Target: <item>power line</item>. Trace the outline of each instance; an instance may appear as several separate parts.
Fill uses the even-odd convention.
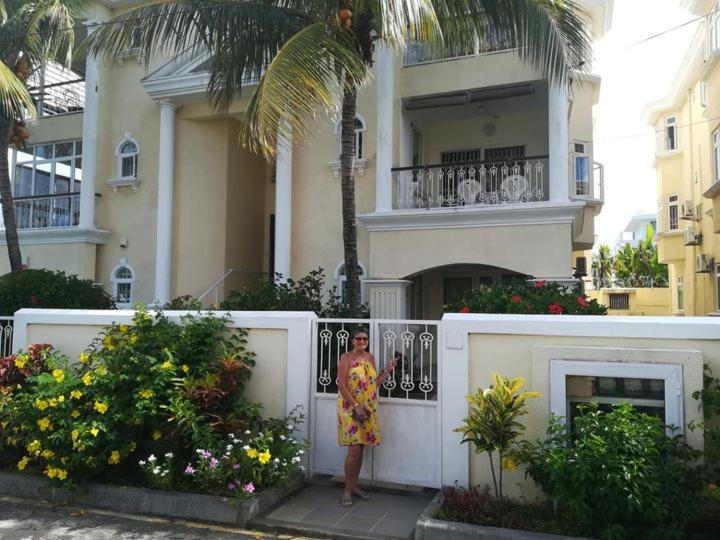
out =
[[[600,139],[594,139],[595,142],[604,141],[612,141],[643,137],[650,135],[657,135],[665,131],[661,128],[659,129],[653,129],[645,132],[633,134],[621,135],[613,137],[609,137]],[[683,124],[675,124],[676,129],[690,127],[711,122],[713,121],[720,120],[720,116]]]
[[[626,49],[628,49],[675,31],[679,29],[694,23],[702,19],[706,19],[712,15],[716,13],[720,12],[720,8],[719,10],[713,10],[707,14],[696,17],[688,21],[649,36],[626,46]]]

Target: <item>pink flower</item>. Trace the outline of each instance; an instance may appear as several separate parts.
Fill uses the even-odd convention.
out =
[[[511,298],[511,302],[517,304],[519,304],[521,301],[521,297],[518,295],[512,295]]]
[[[564,310],[560,304],[556,302],[554,302],[548,306],[548,312],[551,314],[557,315],[562,314]]]
[[[534,284],[534,288],[540,288],[546,285],[548,283],[545,281],[540,280],[542,281],[536,281]]]
[[[184,471],[186,475],[187,474],[191,475],[195,473],[195,469],[189,464],[188,464]]]
[[[240,468],[240,465],[238,464],[233,464],[232,467],[233,470],[236,470]]]
[[[228,490],[234,491],[235,490],[237,486],[233,483],[232,482],[227,485]]]
[[[216,458],[212,457],[209,464],[212,469],[214,469],[218,466],[219,462]]]
[[[588,303],[585,296],[581,295],[577,297],[577,301],[580,306],[584,308],[588,306]]]
[[[243,486],[243,491],[247,493],[253,493],[255,490],[255,488],[252,482],[249,483]]]
[[[471,312],[469,311],[471,311],[469,306],[464,306],[459,310],[459,314],[460,313],[466,314]]]

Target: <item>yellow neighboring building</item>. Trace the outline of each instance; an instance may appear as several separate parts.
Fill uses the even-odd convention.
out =
[[[332,118],[319,118],[311,139],[290,150],[282,149],[275,165],[237,146],[238,125],[254,83],[252,79],[226,114],[212,111],[207,101],[207,59],[204,55],[154,59],[146,71],[130,49],[123,63],[109,66],[90,56],[64,82],[54,79],[37,90],[42,116],[30,126],[32,134],[28,150],[12,152],[12,171],[23,259],[28,266],[58,268],[100,282],[124,307],[136,302],[163,302],[185,293],[215,300],[253,275],[277,272],[296,279],[321,266],[341,290],[344,282],[340,200],[338,124]],[[560,281],[573,281],[573,252],[592,247],[595,217],[602,207],[602,168],[593,161],[592,109],[598,98],[600,79],[584,75],[579,92],[571,96],[518,59],[517,52],[497,43],[478,43],[477,50],[466,56],[434,58],[415,45],[401,55],[378,49],[372,80],[358,96],[356,168],[359,260],[362,271],[364,299],[378,317],[438,318],[449,296],[468,288],[521,275]],[[583,0],[593,38],[601,37],[611,24],[612,0]],[[93,4],[89,20],[101,22],[133,1],[102,0]],[[8,270],[7,255],[1,255],[0,274]]]
[[[645,116],[648,123],[657,129],[657,153],[655,158],[658,198],[658,227],[657,242],[660,262],[668,264],[672,313],[676,315],[699,316],[720,315],[720,61],[720,6],[716,0],[682,0],[682,5],[698,16],[704,15],[670,91],[665,100],[647,105]]]
[[[590,298],[596,299],[599,303],[608,307],[608,315],[614,315],[623,316],[627,315],[640,316],[664,316],[669,315],[670,290],[666,287],[661,288],[607,288],[588,290],[586,295]]]

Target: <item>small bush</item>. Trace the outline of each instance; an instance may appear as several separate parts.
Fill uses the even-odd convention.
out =
[[[101,288],[89,280],[83,280],[74,275],[67,276],[64,272],[41,269],[27,269],[19,272],[7,274],[0,278],[0,315],[12,315],[21,308],[97,309],[111,309],[115,307],[112,297]]]
[[[458,299],[445,306],[446,312],[510,314],[558,314],[581,315],[607,315],[607,308],[593,299],[589,299],[583,294],[568,289],[564,286],[555,282],[514,280],[499,284],[485,285],[472,292],[464,298]]]
[[[585,534],[600,535],[604,538],[643,538],[672,531],[681,532],[683,526],[692,518],[697,507],[700,488],[697,461],[701,453],[690,448],[681,436],[669,437],[661,420],[639,412],[626,402],[605,413],[594,404],[581,408],[582,414],[575,419],[571,429],[554,418],[548,430],[548,438],[535,444],[526,444],[520,458],[528,464],[528,473],[558,505],[560,510],[573,516]]]

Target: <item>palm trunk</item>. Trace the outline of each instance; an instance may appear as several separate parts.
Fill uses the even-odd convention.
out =
[[[4,116],[0,116],[0,202],[2,209],[9,260],[11,272],[17,272],[22,270],[22,261],[18,238],[17,225],[9,173],[9,166],[6,152],[9,145],[11,131],[14,123],[12,119]]]
[[[353,166],[355,151],[355,122],[357,103],[357,96],[356,89],[344,91],[341,124],[341,150],[340,155],[341,177],[342,214],[344,253],[344,266],[346,278],[345,291],[351,317],[356,317],[360,315],[361,302],[358,266],[354,171]]]

